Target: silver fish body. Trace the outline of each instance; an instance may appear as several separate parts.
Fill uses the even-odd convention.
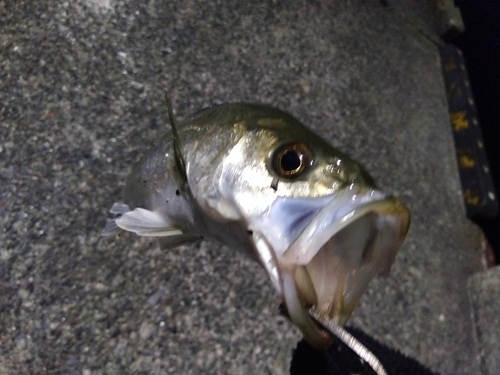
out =
[[[115,203],[110,212],[119,216],[108,222],[103,234],[108,235],[125,229],[141,235],[161,237],[163,248],[200,240],[205,237],[217,239],[231,248],[245,251],[264,268],[281,298],[293,323],[301,330],[306,340],[317,348],[325,348],[333,338],[307,314],[312,305],[323,315],[341,325],[345,324],[371,279],[378,273],[388,273],[409,228],[409,211],[400,201],[377,190],[371,177],[358,163],[334,148],[288,113],[264,105],[236,103],[222,105],[200,111],[178,128],[179,151],[174,149],[174,136],[170,133],[164,135],[133,171],[125,187],[124,203]]]

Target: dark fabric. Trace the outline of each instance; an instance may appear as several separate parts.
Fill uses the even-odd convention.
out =
[[[371,375],[375,373],[367,364],[363,365],[355,353],[354,353],[342,343],[335,343],[326,351],[318,351],[314,349],[302,339],[294,351],[291,364],[290,375],[349,375],[353,374],[366,375]],[[382,364],[389,375],[440,375],[430,370],[415,360],[373,339],[362,331],[358,329],[348,327],[347,330],[353,335],[377,357]]]
[[[463,51],[471,86],[475,101],[484,143],[489,163],[489,168],[495,184],[497,197],[500,193],[500,149],[498,145],[500,141],[500,128],[499,124],[500,112],[500,75],[499,71],[500,61],[500,0],[455,0],[456,5],[460,8],[465,26],[465,32],[453,42]],[[496,258],[496,264],[500,264],[500,211],[493,220],[476,220],[485,233],[494,250]]]

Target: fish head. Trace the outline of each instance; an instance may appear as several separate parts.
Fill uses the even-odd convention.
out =
[[[286,112],[263,106],[246,106],[228,120],[232,125],[230,147],[220,151],[220,162],[214,170],[190,184],[201,206],[216,220],[231,220],[240,222],[248,239],[245,247],[262,265],[282,299],[290,319],[302,332],[306,340],[316,348],[324,348],[332,342],[332,336],[320,327],[308,314],[309,307],[314,306],[322,315],[344,326],[374,275],[388,273],[409,228],[409,211],[398,199],[387,195],[377,189],[373,180],[361,165],[333,147]]]

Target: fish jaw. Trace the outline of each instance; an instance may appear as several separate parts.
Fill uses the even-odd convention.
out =
[[[312,320],[307,312],[312,305],[325,317],[332,319],[339,325],[344,325],[371,281],[378,274],[388,274],[409,228],[410,212],[398,199],[386,196],[381,192],[356,185],[352,185],[332,195],[311,199],[278,197],[263,216],[251,222],[254,243],[261,262],[283,300],[291,320],[302,332],[306,340],[316,348],[325,348],[331,343],[332,337]]]

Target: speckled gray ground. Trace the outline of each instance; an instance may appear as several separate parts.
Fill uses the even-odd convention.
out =
[[[363,163],[383,188],[400,196],[413,209],[412,229],[389,278],[375,281],[351,321],[377,338],[445,374],[477,374],[478,368],[466,290],[466,277],[480,270],[480,232],[464,218],[437,50],[418,30],[429,29],[429,4],[426,0],[278,1],[244,2],[102,0],[70,1],[0,0],[0,374],[288,374],[292,351],[301,335],[277,312],[277,298],[263,271],[242,256],[213,242],[162,252],[155,242],[127,235],[116,238],[99,238],[110,204],[119,199],[125,177],[133,164],[166,128],[162,90],[169,87],[178,118],[210,104],[240,100],[265,102],[289,111]]]
[[[476,333],[480,347],[479,353],[481,365],[482,374],[487,375],[497,375],[500,368],[500,344],[499,340],[500,328],[500,267],[498,266],[485,272],[477,273],[470,277],[468,285],[469,295],[471,299],[473,308],[473,313],[476,329]]]

